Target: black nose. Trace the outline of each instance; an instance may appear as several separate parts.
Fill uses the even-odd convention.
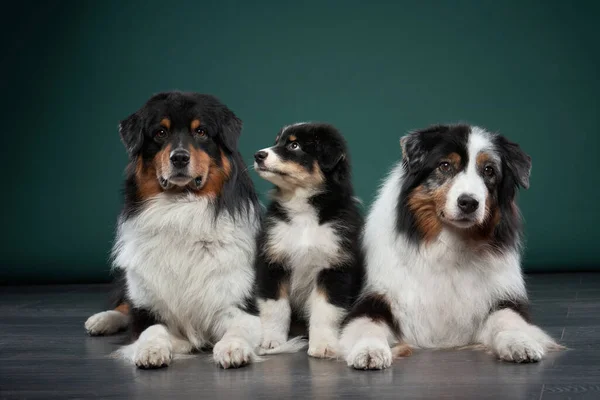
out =
[[[190,158],[189,152],[185,150],[176,150],[171,154],[170,159],[174,167],[179,168],[183,168],[187,166],[189,164]]]
[[[464,194],[460,196],[459,197],[457,201],[458,202],[458,206],[462,212],[466,214],[470,214],[477,210],[479,203],[478,201],[469,195],[464,195]]]
[[[268,154],[266,151],[259,151],[255,153],[254,157],[257,162],[263,161],[263,160],[267,158]]]

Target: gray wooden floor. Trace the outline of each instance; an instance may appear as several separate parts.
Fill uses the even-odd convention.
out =
[[[151,399],[206,398],[320,398],[329,398],[492,399],[600,399],[600,274],[559,274],[555,275],[532,275],[527,278],[535,321],[572,349],[558,354],[552,354],[539,364],[513,365],[497,361],[491,356],[481,351],[416,351],[411,358],[399,360],[388,370],[368,372],[351,370],[344,363],[311,359],[304,354],[272,356],[264,362],[236,370],[221,370],[212,365],[206,355],[175,361],[169,368],[160,370],[139,370],[107,356],[117,347],[118,337],[97,338],[87,337],[82,324],[90,314],[104,308],[107,289],[105,285],[76,286],[0,287],[0,398],[62,399],[69,398],[128,398]]]

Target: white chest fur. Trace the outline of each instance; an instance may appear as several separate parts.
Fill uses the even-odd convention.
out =
[[[252,265],[254,254],[254,237],[257,227],[257,221],[240,218],[234,221],[224,210],[215,220],[214,207],[208,200],[192,197],[175,199],[159,196],[148,204],[140,214],[120,224],[114,250],[115,266],[126,270],[128,281],[128,294],[135,305],[148,308],[156,312],[171,329],[178,331],[193,343],[201,343],[210,341],[221,333],[215,317],[229,306],[237,303],[251,294],[254,277]]]
[[[403,335],[407,343],[419,347],[450,347],[466,345],[472,342],[478,328],[496,301],[514,298],[524,298],[526,294],[520,267],[520,257],[517,251],[509,251],[501,255],[494,254],[478,255],[463,244],[452,233],[444,231],[434,243],[417,245],[408,242],[404,236],[396,231],[394,214],[399,192],[399,182],[402,178],[401,168],[396,167],[386,181],[369,215],[365,228],[365,243],[367,266],[367,283],[370,290],[386,294],[390,299],[394,314],[398,316]]]
[[[314,286],[318,273],[322,270],[336,265],[343,261],[343,253],[341,249],[339,237],[331,223],[320,224],[317,212],[305,199],[295,199],[281,204],[288,213],[289,221],[278,220],[274,221],[267,234],[266,248],[272,259],[282,262],[285,268],[289,269],[291,274],[290,291],[290,300],[295,309],[304,310],[308,298]]]

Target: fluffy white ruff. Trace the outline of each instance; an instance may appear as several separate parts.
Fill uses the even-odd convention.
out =
[[[173,353],[186,352],[214,343],[215,362],[226,368],[251,361],[260,342],[260,321],[258,317],[249,315],[237,308],[253,295],[254,272],[253,265],[255,246],[254,238],[259,224],[251,209],[250,217],[239,216],[236,220],[224,210],[216,217],[214,205],[210,199],[195,196],[173,197],[162,194],[147,202],[140,214],[120,222],[113,254],[115,266],[126,271],[128,295],[134,306],[152,310],[163,323],[163,330],[156,328],[150,333],[143,332],[138,342],[118,353],[144,367],[156,367],[159,362],[168,366]],[[190,345],[182,345],[176,340],[182,340]]]
[[[114,310],[110,310],[97,313],[88,318],[85,323],[85,328],[88,333],[93,336],[114,334],[126,328],[129,323],[129,317],[121,312]]]
[[[517,248],[498,254],[490,252],[475,252],[450,230],[444,230],[435,241],[426,245],[411,243],[403,234],[397,234],[395,212],[403,177],[403,169],[400,162],[386,179],[367,218],[364,237],[367,267],[367,280],[365,292],[383,294],[389,300],[393,316],[399,321],[404,341],[410,346],[417,348],[453,348],[480,342],[489,348],[502,359],[509,361],[537,361],[549,350],[561,348],[539,328],[527,323],[516,313],[506,310],[489,315],[497,301],[509,299],[528,299],[520,266],[520,255]],[[343,355],[348,364],[360,369],[381,369],[391,365],[390,347],[395,341],[386,328],[369,320],[357,319],[346,326],[341,339]]]

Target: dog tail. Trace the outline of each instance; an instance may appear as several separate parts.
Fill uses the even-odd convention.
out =
[[[284,343],[277,347],[272,349],[260,349],[258,353],[261,355],[279,354],[286,353],[294,353],[299,351],[306,347],[307,343],[307,340],[300,336],[293,338]]]

